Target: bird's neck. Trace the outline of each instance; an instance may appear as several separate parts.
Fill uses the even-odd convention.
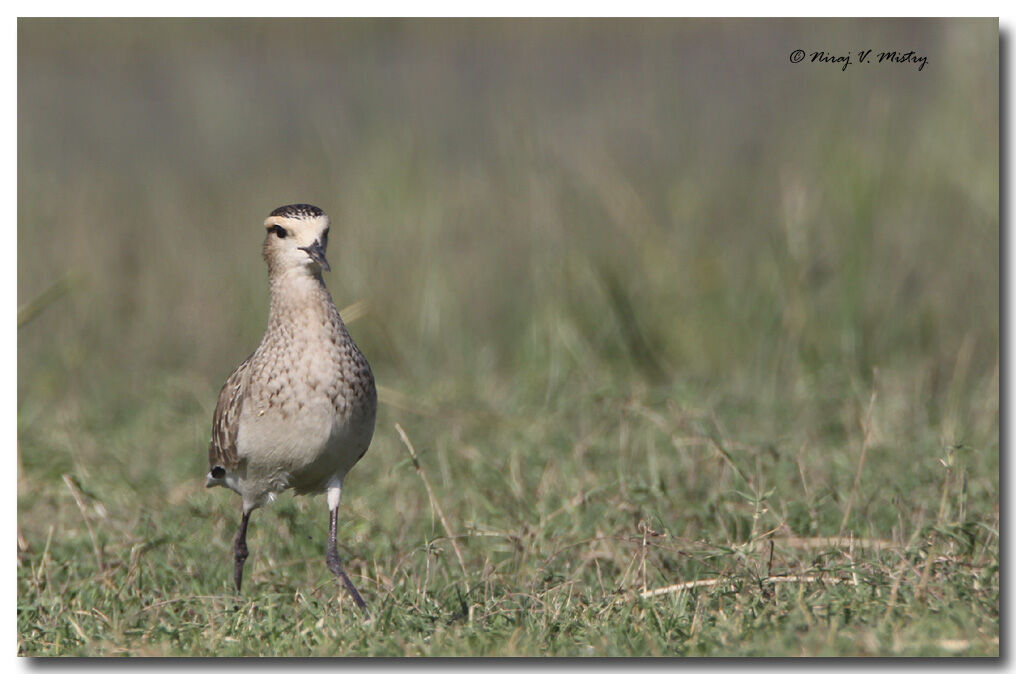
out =
[[[308,273],[301,268],[273,275],[270,279],[270,298],[269,323],[287,322],[308,314],[325,314],[334,310],[332,299],[320,275]]]

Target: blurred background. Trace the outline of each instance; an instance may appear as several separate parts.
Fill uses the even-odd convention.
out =
[[[267,318],[267,274],[260,256],[264,217],[278,205],[308,201],[332,216],[329,287],[384,389],[375,444],[348,484],[351,519],[368,518],[361,541],[405,540],[417,508],[430,527],[426,497],[414,485],[393,423],[405,426],[462,527],[532,522],[593,488],[605,488],[675,535],[742,539],[758,524],[722,490],[739,481],[729,462],[685,439],[718,436],[743,472],[774,488],[772,522],[801,534],[834,535],[845,519],[863,535],[904,535],[898,513],[923,513],[939,506],[943,447],[969,448],[967,502],[987,519],[997,511],[999,304],[998,22],[993,20],[18,20],[18,385],[20,524],[27,545],[39,544],[69,502],[59,475],[71,473],[131,518],[139,502],[217,503],[224,556],[235,524],[233,496],[201,490],[211,415],[220,383],[257,346]],[[855,55],[861,49],[917,51],[929,64],[790,64],[793,49]],[[857,498],[849,497],[862,444],[871,446]]]

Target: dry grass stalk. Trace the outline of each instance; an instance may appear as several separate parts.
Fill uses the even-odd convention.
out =
[[[416,470],[423,482],[432,507],[437,514],[456,555],[462,572],[467,593],[470,591],[467,572],[463,556],[456,540],[456,536],[451,529],[416,454],[414,447],[400,424],[396,423],[395,427],[410,455]]]
[[[731,578],[722,578],[703,579],[692,581],[687,581],[664,587],[644,591],[639,595],[644,598],[679,592],[700,587],[709,587],[731,582]],[[789,576],[777,576],[765,578],[762,582],[766,584],[791,583],[806,583],[820,582],[835,584],[848,581],[840,578],[816,575],[791,575]]]
[[[874,437],[872,419],[874,405],[877,399],[878,371],[876,367],[873,378],[874,382],[867,410],[864,418],[861,422],[863,437],[862,446],[854,481],[843,516],[839,533],[842,535],[846,528],[860,484],[867,452],[872,443]]]
[[[883,539],[830,537],[811,537],[807,538],[797,537],[784,537],[771,539],[777,544],[783,547],[810,549],[835,548],[852,545],[858,548],[879,551],[899,548],[900,546],[889,540]]]
[[[433,416],[437,413],[432,407],[407,395],[400,392],[378,384],[377,388],[378,392],[379,402],[386,405],[421,416]]]
[[[100,547],[86,509],[85,498],[75,483],[73,477],[69,474],[63,474],[62,478],[70,491],[81,513],[90,536],[97,565],[98,572],[104,572],[105,568]]]
[[[369,311],[369,301],[365,299],[355,302],[341,309],[340,314],[344,323],[348,325],[365,316]]]

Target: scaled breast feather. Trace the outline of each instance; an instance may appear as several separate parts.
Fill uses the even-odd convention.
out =
[[[253,353],[228,378],[220,392],[213,418],[212,433],[209,448],[209,462],[211,467],[220,466],[228,470],[235,469],[239,462],[236,444],[241,413],[246,393],[248,379],[247,374]]]

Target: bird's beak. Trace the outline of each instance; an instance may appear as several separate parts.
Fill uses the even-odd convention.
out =
[[[322,267],[324,271],[330,271],[330,266],[325,256],[324,250],[319,240],[316,240],[312,245],[304,247],[299,247],[299,249],[305,251],[310,257],[314,261]]]

